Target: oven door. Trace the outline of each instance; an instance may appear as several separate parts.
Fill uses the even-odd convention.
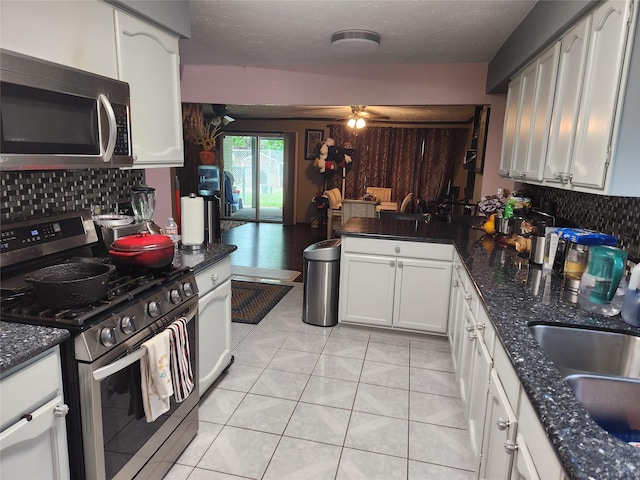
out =
[[[165,317],[159,320],[91,364],[79,364],[83,441],[84,445],[86,477],[90,479],[131,479],[144,470],[145,476],[162,478],[161,468],[168,468],[197,431],[198,373],[197,363],[198,307],[196,297],[170,319]],[[151,423],[147,423],[143,409],[140,382],[140,360],[147,351],[139,346],[178,317],[185,317],[187,321],[191,363],[195,384],[194,391],[181,403],[176,403],[172,395],[170,410]],[[175,441],[180,438],[188,440],[183,446]],[[189,430],[193,431],[193,435],[188,435]],[[174,458],[167,458],[167,453]]]

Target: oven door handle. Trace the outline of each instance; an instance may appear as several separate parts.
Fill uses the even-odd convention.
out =
[[[139,360],[147,354],[147,349],[143,344],[139,349],[112,363],[98,369],[93,372],[93,376],[96,381],[99,381],[109,376],[114,374]]]

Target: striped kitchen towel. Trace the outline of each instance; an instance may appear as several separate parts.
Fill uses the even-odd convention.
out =
[[[173,384],[174,397],[177,402],[183,402],[189,395],[194,387],[194,382],[190,359],[190,350],[187,327],[187,318],[181,317],[167,327],[171,334],[170,338],[171,352],[171,372]]]

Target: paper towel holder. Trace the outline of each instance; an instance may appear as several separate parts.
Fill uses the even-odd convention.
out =
[[[203,240],[201,243],[190,243],[186,244],[181,241],[180,244],[180,248],[188,252],[198,252],[206,248],[207,243],[204,237],[204,223],[201,225],[202,230]],[[189,215],[188,216],[184,205],[181,205],[181,209],[183,213],[181,220],[182,226],[181,224],[182,240],[185,236],[185,223],[188,219]],[[194,193],[190,193],[188,197],[181,197],[181,203],[186,199],[193,200],[191,199],[200,198]],[[204,211],[200,212],[201,221],[204,222],[204,216]]]

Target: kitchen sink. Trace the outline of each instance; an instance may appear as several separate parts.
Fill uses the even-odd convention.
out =
[[[529,327],[537,341],[551,361],[555,364],[564,376],[587,373],[629,378],[637,380],[640,378],[640,338],[629,334],[587,329],[578,327],[535,324]]]
[[[584,406],[596,423],[613,435],[625,441],[640,442],[640,409],[637,402],[640,397],[640,379],[635,379],[587,374],[568,375],[565,379],[574,392],[578,400]]]

